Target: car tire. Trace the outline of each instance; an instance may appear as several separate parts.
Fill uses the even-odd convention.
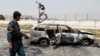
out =
[[[49,45],[49,40],[47,39],[43,39],[39,40],[39,45],[42,47],[48,47]]]
[[[89,46],[91,44],[89,39],[84,39],[81,41],[81,45],[84,46]]]

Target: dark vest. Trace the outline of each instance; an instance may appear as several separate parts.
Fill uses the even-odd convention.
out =
[[[18,23],[12,20],[13,21],[9,22],[13,24],[12,29],[13,27],[13,31],[11,32],[13,36],[12,39],[12,41],[22,41],[22,33],[20,31],[20,27]],[[8,32],[10,30],[9,26],[8,28]]]

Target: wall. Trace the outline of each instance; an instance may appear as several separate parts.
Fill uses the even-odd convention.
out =
[[[100,21],[58,21],[48,20],[50,21],[45,21],[42,23],[51,23],[64,24],[68,25],[75,28],[84,28],[88,29],[86,28],[93,29],[100,29]],[[23,24],[32,25],[36,25],[37,23],[37,21],[33,20],[35,21],[31,20],[26,20],[28,21],[24,20],[22,20],[18,22],[20,23],[18,24],[25,25]],[[8,24],[9,22],[10,21],[6,21],[0,20],[0,24]]]

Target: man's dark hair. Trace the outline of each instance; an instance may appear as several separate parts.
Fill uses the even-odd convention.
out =
[[[21,13],[17,11],[14,11],[13,15],[13,19],[15,19],[19,16],[21,16]]]

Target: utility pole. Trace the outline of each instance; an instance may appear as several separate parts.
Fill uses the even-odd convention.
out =
[[[65,23],[66,25],[66,15],[64,15]]]
[[[55,14],[55,19],[57,19],[56,15]]]
[[[87,15],[87,21],[88,19],[88,13]]]
[[[76,13],[75,15],[75,22],[76,20]]]

